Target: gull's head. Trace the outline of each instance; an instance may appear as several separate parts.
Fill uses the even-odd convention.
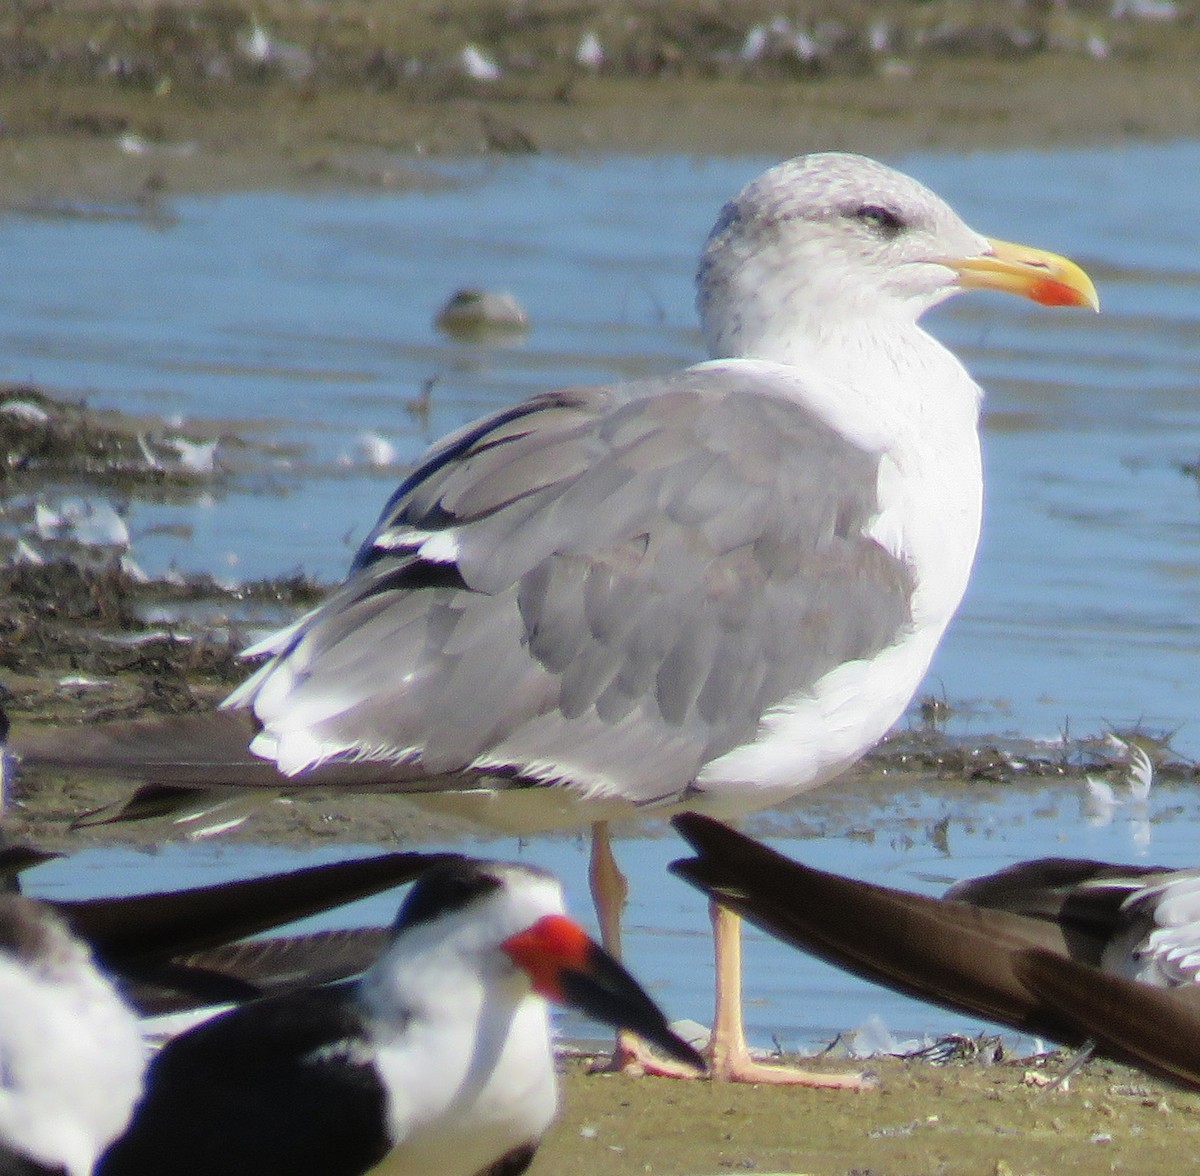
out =
[[[891,330],[914,325],[923,312],[964,288],[990,288],[1019,294],[1046,305],[1098,306],[1095,290],[1084,272],[1069,260],[1044,251],[989,239],[971,229],[947,203],[914,179],[873,160],[852,154],[826,153],[800,157],[775,166],[746,186],[722,211],[702,254],[698,275],[698,308],[711,355],[783,358],[795,347],[819,346],[829,334],[841,335],[858,324],[886,322]]]

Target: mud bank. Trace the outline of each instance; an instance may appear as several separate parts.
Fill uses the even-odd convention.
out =
[[[830,147],[894,154],[915,147],[1053,146],[1130,137],[1190,136],[1200,130],[1200,29],[1194,4],[837,3],[752,0],[732,8],[703,0],[572,5],[562,1],[452,0],[398,6],[381,0],[333,0],[322,5],[76,2],[10,5],[0,19],[0,199],[19,205],[72,198],[152,201],[164,191],[292,185],[394,186],[415,183],[405,156],[542,150],[789,154]]]

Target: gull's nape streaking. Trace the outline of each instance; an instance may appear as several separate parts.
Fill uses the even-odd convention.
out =
[[[608,1025],[632,1027],[682,1064],[703,1067],[699,1054],[669,1030],[661,1011],[621,966],[564,914],[561,888],[552,876],[522,865],[461,859],[435,866],[418,880],[399,911],[390,944],[360,980],[258,1000],[205,1023],[167,1043],[146,1073],[146,1092],[127,1131],[101,1158],[96,1176],[294,1176],[298,1171],[313,1176],[472,1176],[493,1172],[517,1176],[527,1168],[557,1109],[557,1088],[547,1001],[569,1004]]]
[[[594,822],[592,880],[605,943],[616,952],[624,884],[608,846],[607,820],[693,810],[729,816],[771,805],[828,781],[849,767],[901,717],[963,595],[976,549],[983,497],[978,426],[981,391],[955,356],[918,325],[922,313],[964,289],[1007,290],[1048,306],[1098,306],[1090,279],[1063,257],[982,237],[925,186],[880,163],[849,154],[814,154],[770,168],[724,207],[701,255],[697,303],[711,360],[661,378],[547,392],[466,427],[432,448],[392,497],[342,585],[320,606],[256,649],[267,662],[227,700],[222,714],[158,724],[15,737],[25,761],[52,760],[179,786],[390,788],[514,833]],[[806,1076],[754,1064],[742,1039],[737,924],[715,909],[718,997],[710,1054],[714,1077],[804,1081]]]

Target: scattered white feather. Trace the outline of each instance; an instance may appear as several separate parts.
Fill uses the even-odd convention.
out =
[[[356,437],[355,448],[358,460],[374,467],[386,467],[394,465],[397,459],[397,451],[393,443],[379,433],[364,430]]]
[[[1084,813],[1088,824],[1094,827],[1101,827],[1110,823],[1119,804],[1112,786],[1105,780],[1090,775],[1085,777],[1084,783],[1086,791],[1084,799]]]
[[[213,473],[216,468],[219,439],[200,442],[191,441],[183,437],[174,437],[166,439],[165,443],[176,452],[180,469],[190,473],[205,474]]]
[[[12,564],[24,564],[34,566],[40,566],[45,564],[46,560],[44,556],[25,539],[21,538],[16,541],[12,557]]]
[[[28,401],[10,400],[0,404],[0,414],[33,424],[44,423],[50,419],[48,413],[38,405]]]
[[[588,70],[598,71],[603,67],[605,59],[604,49],[598,35],[592,30],[586,30],[583,34],[575,53],[575,62]]]
[[[767,26],[762,24],[755,24],[748,29],[739,53],[743,61],[756,62],[762,58],[766,50],[769,36]]]
[[[150,469],[158,470],[162,468],[162,464],[158,456],[150,446],[148,439],[144,434],[140,433],[137,436],[138,445],[144,461]]]
[[[245,59],[255,64],[267,64],[271,57],[271,40],[263,26],[258,22],[257,18],[253,18],[249,30],[243,30],[236,36],[236,44],[239,51]]]
[[[152,578],[128,553],[124,553],[119,560],[121,571],[135,583],[140,584],[149,584]]]
[[[818,55],[818,46],[810,34],[794,25],[787,18],[780,16],[767,23],[759,23],[748,29],[738,56],[745,62],[758,62],[768,57],[778,58],[789,54],[804,62],[815,60]]]
[[[903,1041],[897,1040],[879,1014],[871,1014],[863,1023],[847,1033],[844,1038],[848,1055],[855,1058],[868,1058],[882,1055],[887,1056],[900,1056],[915,1052],[923,1047],[924,1043],[914,1039]]]
[[[87,500],[80,498],[68,498],[62,500],[56,509],[40,499],[35,506],[35,526],[39,537],[45,540],[69,540],[86,547],[104,547],[127,548],[131,542],[127,524],[112,505],[102,500]]]
[[[466,75],[476,81],[483,82],[494,82],[500,80],[503,74],[497,62],[472,43],[468,43],[461,51],[459,57],[459,66]]]
[[[147,154],[150,150],[150,144],[140,136],[133,132],[125,132],[117,138],[117,148],[125,154],[133,156],[139,156]]]
[[[312,74],[314,67],[312,55],[301,46],[273,38],[256,18],[252,18],[251,26],[237,35],[236,44],[239,51],[246,60],[256,65],[278,67],[291,81],[302,81]]]
[[[884,53],[889,51],[891,47],[891,29],[887,22],[882,20],[877,20],[870,25],[868,32],[868,42],[872,51],[876,53]]]
[[[1126,755],[1128,759],[1124,781],[1126,795],[1122,797],[1107,780],[1089,775],[1084,778],[1085,795],[1083,802],[1084,819],[1092,827],[1101,827],[1111,823],[1118,809],[1127,808],[1133,828],[1133,842],[1142,849],[1150,843],[1151,835],[1147,805],[1154,778],[1153,764],[1143,748],[1109,733],[1106,737],[1106,743],[1120,754]]]
[[[1148,755],[1140,746],[1134,744],[1129,746],[1130,762],[1127,772],[1127,778],[1131,800],[1144,802],[1148,799],[1154,776],[1153,766]]]

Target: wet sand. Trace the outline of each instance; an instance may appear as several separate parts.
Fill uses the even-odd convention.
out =
[[[1190,1169],[1200,1142],[1200,1099],[1165,1089],[1134,1071],[1104,1063],[1089,1063],[1064,1090],[1046,1090],[1041,1081],[1062,1071],[1060,1057],[1043,1068],[1021,1059],[988,1065],[970,1061],[945,1065],[884,1059],[868,1063],[879,1079],[878,1089],[863,1092],[803,1091],[587,1074],[583,1066],[569,1066],[564,1085],[564,1111],[530,1171],[530,1176],[585,1172],[592,1176],[696,1176],[734,1172],[783,1173],[811,1176],[934,1176],[1051,1176],[1056,1173],[1173,1173]],[[826,1063],[835,1072],[855,1072],[843,1061]]]
[[[620,4],[592,7],[457,0],[413,6],[373,0],[303,7],[276,0],[248,10],[218,6],[73,3],[13,5],[0,18],[0,203],[17,208],[95,201],[152,204],[166,193],[269,186],[394,187],[420,182],[407,162],[417,155],[539,150],[789,154],[832,147],[893,155],[915,148],[1056,147],[1129,138],[1189,136],[1200,133],[1200,31],[1189,4],[1175,20],[1113,20],[1104,6],[813,3],[792,26],[815,44],[811,60],[777,47],[754,61],[738,55],[755,25],[780,15],[774,5]],[[1187,1170],[1196,1155],[1200,1100],[1098,1062],[1056,1094],[1025,1084],[1028,1066],[883,1062],[879,1090],[855,1095],[590,1076],[572,1063],[565,1078],[565,1113],[534,1165],[535,1176],[585,1170],[595,1175],[729,1172],[1034,1174],[1064,1172]],[[13,722],[60,722],[209,707],[240,678],[238,600],[228,600],[228,623],[146,642],[140,611],[147,600],[215,599],[213,585],[137,586],[109,568],[83,573],[64,565],[48,571],[9,571],[0,582],[0,678]],[[271,810],[238,835],[263,840],[314,841],[332,837],[414,845],[450,830],[400,821],[387,798],[309,799]],[[1018,757],[983,741],[965,749],[940,742],[935,728],[894,745],[855,774],[856,788],[926,779],[979,788],[1010,780]],[[57,847],[161,836],[154,827],[69,833],[70,817],[117,794],[99,781],[25,780],[5,827]],[[50,447],[6,433],[0,492],[61,475]],[[133,474],[116,443],[97,452],[84,480],[120,477],[127,493],[186,493],[158,474]],[[503,75],[492,83],[467,78],[457,63],[468,42],[492,54]],[[276,599],[282,613],[304,607],[321,586],[284,583],[253,588]],[[586,33],[595,32],[607,56],[596,69],[574,61]],[[84,445],[77,435],[58,455],[76,477]],[[104,679],[102,688],[63,684],[72,677]],[[50,458],[12,462],[14,451]],[[871,47],[882,20],[884,47]]]

